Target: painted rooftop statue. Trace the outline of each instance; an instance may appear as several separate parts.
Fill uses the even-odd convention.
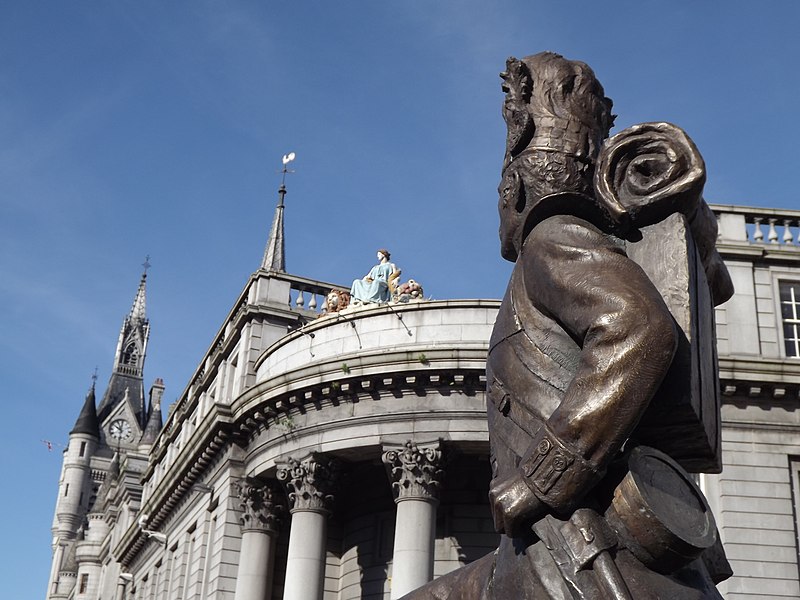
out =
[[[506,62],[503,114],[508,130],[499,201],[501,254],[516,263],[494,328],[487,361],[488,415],[493,475],[489,497],[501,544],[495,552],[407,595],[406,599],[560,599],[679,599],[722,598],[714,585],[731,575],[709,506],[688,471],[720,471],[718,374],[714,340],[713,308],[733,294],[730,279],[715,248],[716,220],[701,196],[706,172],[699,152],[683,131],[667,122],[636,125],[606,140],[613,121],[610,101],[589,66],[547,52]]]
[[[364,278],[353,281],[350,292],[352,304],[366,304],[373,303],[384,304],[390,302],[397,280],[400,275],[400,271],[390,260],[390,252],[385,249],[378,249],[377,254],[378,264],[374,266]]]

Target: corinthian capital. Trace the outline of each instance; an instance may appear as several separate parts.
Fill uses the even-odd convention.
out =
[[[311,511],[329,513],[332,507],[334,498],[333,494],[340,469],[338,462],[323,455],[314,453],[301,461],[290,457],[284,466],[278,468],[277,473],[278,480],[282,481],[286,488],[290,503],[290,512],[301,511]]]
[[[259,531],[269,533],[277,533],[281,522],[280,514],[286,509],[280,502],[276,491],[268,484],[252,481],[246,481],[239,485],[239,506],[242,512],[240,523],[243,531]]]
[[[383,455],[382,459],[388,471],[396,501],[413,498],[428,500],[436,500],[443,473],[441,468],[442,460],[442,454],[439,443],[428,445],[421,447],[409,440],[403,447],[386,450]]]

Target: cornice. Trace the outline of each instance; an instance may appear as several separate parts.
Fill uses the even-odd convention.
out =
[[[369,376],[352,377],[342,381],[337,386],[330,382],[322,382],[304,389],[285,392],[253,402],[237,416],[234,433],[240,446],[248,446],[260,432],[276,426],[283,427],[286,419],[292,415],[318,411],[344,403],[354,403],[390,399],[407,396],[418,397],[433,393],[474,397],[483,393],[486,385],[485,370],[481,368],[462,368],[410,374],[385,374],[381,377]],[[351,426],[354,422],[380,424],[399,420],[407,421],[409,416],[406,412],[399,416],[393,413],[338,419],[335,423],[323,421],[303,431],[312,436],[324,431]],[[454,409],[445,415],[447,419],[456,419],[461,413],[454,404]]]
[[[718,251],[725,261],[754,262],[762,263],[769,262],[781,264],[792,263],[796,266],[800,253],[800,247],[768,244],[742,243],[719,241],[716,246]]]
[[[424,344],[388,351],[381,348],[335,355],[327,359],[284,372],[280,375],[258,383],[241,394],[231,407],[237,421],[243,412],[250,410],[254,402],[260,403],[281,395],[304,395],[326,385],[333,388],[322,395],[328,395],[332,392],[357,389],[356,381],[371,380],[364,389],[373,390],[378,380],[386,379],[405,378],[408,385],[423,385],[425,373],[438,375],[463,369],[484,371],[489,340],[476,343],[434,348]],[[387,382],[384,387],[394,385]]]
[[[745,396],[753,398],[772,398],[776,400],[798,399],[800,395],[800,360],[784,359],[772,359],[760,357],[734,357],[722,356],[719,360],[719,368],[720,386],[723,396]]]
[[[167,475],[162,478],[148,496],[145,510],[150,514],[145,529],[157,530],[221,450],[227,446],[231,437],[231,419],[226,407],[215,406],[201,423],[204,427],[195,431],[191,439],[169,468]],[[145,545],[147,539],[136,522],[127,530],[114,550],[114,554],[122,564],[127,565]],[[156,462],[151,461],[141,478],[144,483],[154,475]]]

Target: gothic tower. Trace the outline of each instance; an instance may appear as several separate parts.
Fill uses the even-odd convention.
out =
[[[95,506],[96,496],[114,460],[119,461],[119,453],[136,453],[148,450],[161,428],[161,398],[165,387],[159,378],[151,389],[150,407],[145,406],[143,387],[143,370],[150,328],[146,313],[146,269],[142,276],[130,311],[124,318],[118,340],[111,377],[100,404],[96,405],[95,386],[93,382],[69,438],[64,454],[53,526],[53,560],[47,598],[54,600],[67,597],[89,584],[96,585],[95,563],[89,560],[81,572],[75,555],[87,554],[80,546],[89,546],[105,528],[101,506]]]
[[[97,412],[100,423],[101,441],[105,446],[115,448],[135,445],[147,425],[148,413],[145,406],[143,380],[143,370],[150,329],[150,325],[146,315],[146,269],[141,278],[131,310],[124,320],[119,335],[111,377]]]

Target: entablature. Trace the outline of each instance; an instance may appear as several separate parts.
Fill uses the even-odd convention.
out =
[[[760,356],[756,357],[740,357],[720,356],[719,361],[720,388],[723,396],[732,396],[756,398],[771,398],[777,401],[797,401],[800,397],[800,359],[771,359]]]

